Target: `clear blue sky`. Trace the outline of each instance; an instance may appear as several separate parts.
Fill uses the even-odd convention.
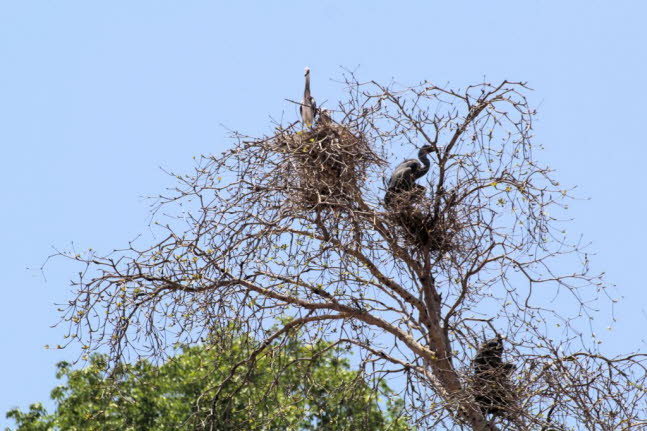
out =
[[[72,269],[60,261],[48,266],[43,276],[38,269],[53,248],[90,247],[104,252],[122,246],[146,227],[148,207],[142,196],[157,193],[173,182],[158,167],[181,171],[191,168],[194,154],[219,152],[228,146],[225,127],[257,135],[270,130],[269,116],[296,118],[296,109],[283,100],[300,98],[304,65],[312,67],[313,91],[318,101],[335,101],[343,91],[330,78],[340,77],[339,66],[358,67],[361,78],[412,83],[425,79],[460,86],[482,80],[525,80],[536,90],[530,97],[539,110],[535,136],[547,149],[538,156],[557,169],[562,183],[579,185],[579,196],[593,198],[572,205],[572,233],[592,241],[593,269],[606,272],[625,298],[616,309],[620,322],[604,337],[611,352],[644,348],[647,291],[642,273],[647,242],[645,188],[646,135],[644,131],[647,69],[647,3],[640,1],[423,1],[413,2],[353,1],[117,1],[62,1],[0,1],[0,174],[3,187],[1,212],[0,339],[4,348],[0,360],[0,415],[11,407],[46,399],[54,383],[54,364],[78,351],[45,351],[43,345],[62,343],[62,330],[49,328],[57,319],[54,301],[65,301]]]

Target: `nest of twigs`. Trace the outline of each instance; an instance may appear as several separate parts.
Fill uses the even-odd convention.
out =
[[[398,227],[398,235],[403,242],[417,248],[424,248],[432,252],[445,253],[454,250],[458,247],[457,237],[461,230],[461,224],[454,203],[455,199],[451,196],[447,198],[441,196],[437,206],[434,198],[430,199],[424,195],[424,187],[419,189],[399,193],[388,206],[390,221]]]
[[[515,407],[522,394],[519,390],[512,382],[510,377],[514,368],[511,364],[503,363],[495,367],[491,367],[477,372],[470,378],[470,388],[473,396],[483,414],[496,416],[506,418],[510,418],[514,416]]]
[[[351,131],[348,127],[335,123],[329,118],[320,118],[319,122],[312,128],[299,131],[290,130],[279,134],[275,141],[278,151],[286,155],[288,162],[284,164],[286,171],[282,176],[288,180],[285,188],[293,204],[302,209],[309,210],[314,208],[336,210],[355,205],[365,182],[369,166],[383,163],[382,159],[374,153],[361,133]]]

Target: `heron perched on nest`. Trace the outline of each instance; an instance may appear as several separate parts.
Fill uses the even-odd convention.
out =
[[[509,381],[509,376],[515,368],[513,364],[502,362],[503,348],[503,338],[498,334],[494,339],[488,340],[480,346],[476,356],[472,362],[474,373],[474,383],[475,399],[484,414],[490,414],[494,416],[505,417],[507,416],[514,403],[514,395],[512,392],[512,386]]]
[[[311,127],[314,123],[314,119],[317,112],[316,103],[314,98],[312,97],[310,89],[310,71],[309,67],[305,67],[305,84],[304,95],[300,105],[300,111],[303,125],[306,127]]]
[[[418,157],[420,161],[413,159],[406,160],[396,167],[389,181],[386,194],[384,199],[386,207],[390,207],[397,194],[404,192],[410,192],[416,189],[423,191],[424,187],[415,183],[415,181],[425,175],[430,170],[430,162],[427,156],[434,147],[430,145],[426,145],[421,148],[418,153]]]
[[[415,159],[408,159],[398,165],[393,172],[387,186],[387,190],[384,199],[385,207],[391,211],[391,215],[396,223],[404,229],[407,238],[417,246],[424,247],[431,245],[435,224],[434,216],[427,210],[423,210],[425,189],[422,185],[416,184],[416,180],[427,174],[430,168],[430,161],[427,156],[434,146],[426,144],[418,152],[419,161]]]
[[[280,177],[291,197],[291,201],[304,210],[319,209],[328,209],[341,212],[354,208],[366,179],[365,172],[372,166],[385,163],[372,149],[369,142],[361,132],[346,124],[339,124],[332,118],[332,112],[325,109],[318,109],[316,125],[305,130],[296,130],[291,127],[280,132],[273,141],[278,152],[285,155],[285,171]]]

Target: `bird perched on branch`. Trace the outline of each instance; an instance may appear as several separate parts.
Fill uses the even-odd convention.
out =
[[[311,96],[310,85],[310,71],[309,67],[305,67],[305,84],[304,95],[300,107],[300,111],[303,125],[306,127],[312,127],[317,112],[315,99]]]
[[[498,334],[496,338],[487,341],[479,347],[477,354],[473,360],[472,364],[474,371],[474,396],[483,414],[490,414],[497,416],[506,417],[514,403],[515,398],[512,392],[512,387],[509,381],[509,377],[514,369],[514,365],[502,362],[503,348],[503,341],[501,336]]]
[[[417,189],[424,190],[424,187],[415,183],[415,181],[425,175],[430,170],[430,162],[427,156],[434,148],[432,145],[425,145],[418,151],[418,157],[420,161],[413,159],[406,160],[396,167],[387,185],[387,190],[384,201],[388,208],[398,193],[407,192]]]

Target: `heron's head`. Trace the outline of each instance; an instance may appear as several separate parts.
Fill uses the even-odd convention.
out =
[[[308,76],[310,72],[310,68],[309,67],[305,67],[304,71],[304,75],[307,76]]]
[[[427,156],[433,149],[433,147],[429,145],[426,145],[419,149],[418,154],[418,158],[422,158]]]
[[[431,145],[428,144],[420,148],[419,153],[420,155],[424,155],[428,154],[432,151],[433,151],[435,147]]]

